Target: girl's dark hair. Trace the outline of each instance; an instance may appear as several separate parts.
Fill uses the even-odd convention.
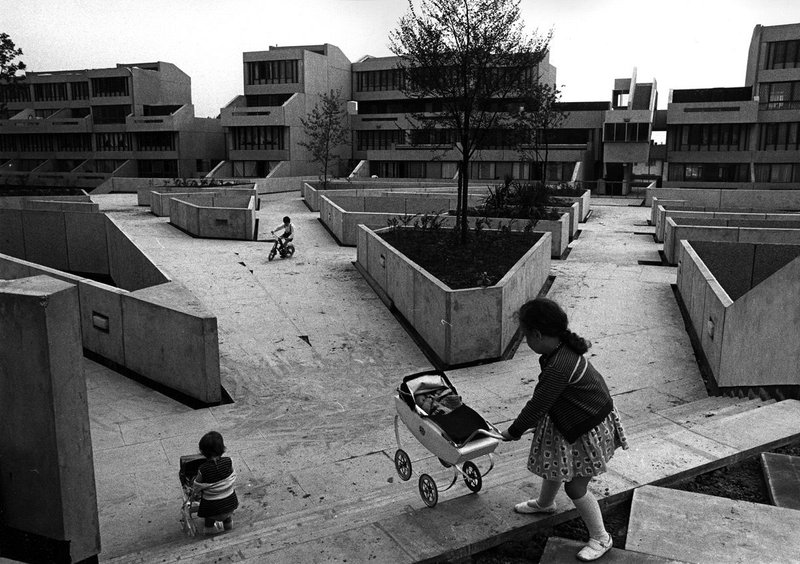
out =
[[[283,219],[284,224],[285,223],[289,223],[291,221],[289,216],[285,216]]]
[[[219,432],[214,431],[210,431],[201,438],[199,442],[199,449],[201,454],[207,458],[218,457],[222,455],[226,450],[222,436]]]
[[[589,341],[569,330],[567,314],[563,310],[556,302],[550,299],[540,297],[527,302],[521,307],[517,314],[520,325],[525,329],[534,329],[545,335],[558,338],[579,355],[587,352],[591,345]]]

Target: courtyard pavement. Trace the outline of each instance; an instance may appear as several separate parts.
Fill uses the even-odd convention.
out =
[[[103,551],[101,561],[161,546],[176,557],[186,546],[206,541],[181,537],[179,523],[180,489],[177,476],[179,456],[196,452],[198,438],[212,428],[222,433],[237,472],[240,506],[228,542],[269,528],[277,542],[292,535],[295,544],[320,533],[313,528],[322,513],[342,531],[360,522],[405,517],[424,507],[414,482],[399,481],[392,460],[395,449],[393,394],[404,375],[432,367],[417,346],[353,266],[357,249],[339,247],[296,192],[262,196],[259,239],[264,239],[289,214],[297,228],[295,257],[266,261],[271,243],[260,241],[219,241],[192,238],[137,205],[135,194],[98,195],[92,198],[161,269],[191,290],[218,317],[221,381],[235,403],[195,411],[87,360],[86,369]],[[566,259],[553,261],[551,273],[556,277],[548,295],[564,305],[574,330],[592,341],[591,360],[605,377],[632,436],[650,429],[659,411],[707,397],[673,291],[677,269],[652,265],[659,257],[641,200],[592,198],[592,213]],[[466,402],[502,429],[513,419],[530,394],[538,372],[535,354],[521,346],[513,360],[447,372]],[[524,464],[527,445],[522,442],[500,444],[497,468],[485,480],[481,496],[493,503],[492,494],[525,498],[518,488],[535,489]],[[644,481],[611,471],[606,479],[594,485],[600,496]],[[439,465],[403,428],[400,434],[415,466]],[[640,468],[643,480],[649,470],[633,450],[618,455],[612,466]],[[462,483],[440,496],[440,502],[468,494]]]

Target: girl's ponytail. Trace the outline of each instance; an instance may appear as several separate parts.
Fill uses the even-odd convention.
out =
[[[575,333],[567,329],[568,330],[563,331],[560,337],[563,342],[572,350],[579,354],[585,354],[591,346],[590,341],[581,337]]]

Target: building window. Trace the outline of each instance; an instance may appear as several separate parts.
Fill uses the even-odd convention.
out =
[[[784,82],[762,83],[759,88],[759,110],[783,110],[800,109],[800,81],[794,81],[792,82]]]
[[[54,138],[52,135],[44,134],[26,134],[18,136],[18,150],[21,152],[49,152],[54,150]]]
[[[174,132],[150,132],[146,133],[136,133],[136,142],[137,150],[142,151],[175,151],[175,136]]]
[[[34,93],[34,100],[38,102],[45,101],[67,101],[67,83],[42,83],[33,85]]]
[[[604,126],[604,142],[649,142],[650,138],[650,123],[637,123],[606,123]]]
[[[131,150],[130,135],[122,132],[109,132],[107,133],[94,133],[96,150],[101,152],[110,151],[127,151]]]
[[[800,67],[800,40],[792,40],[788,41],[767,42],[767,50],[764,68],[768,70],[775,69],[796,68]]]
[[[92,78],[91,83],[92,93],[94,97],[116,97],[129,95],[129,86],[127,77],[105,77],[103,78]]]
[[[392,149],[394,145],[405,143],[405,131],[398,129],[393,129],[389,130],[362,130],[356,131],[357,151],[375,150],[387,150]]]
[[[682,182],[749,182],[749,164],[745,163],[669,163],[668,168],[668,180]]]
[[[151,160],[138,160],[138,169],[140,177],[151,177],[162,178],[178,176],[178,162],[175,160],[153,159]]]
[[[287,128],[279,126],[259,126],[255,127],[232,127],[232,150],[283,150],[285,146],[284,133]]]
[[[719,123],[717,124],[690,124],[669,126],[667,132],[667,145],[670,151],[739,151],[748,149],[748,141],[751,124],[729,124]]]
[[[30,100],[30,90],[27,84],[0,84],[0,103],[29,102]]]
[[[800,182],[800,164],[786,163],[766,163],[762,164],[754,164],[756,182],[767,183],[793,183]]]
[[[57,150],[67,152],[92,152],[90,133],[75,133],[73,134],[56,134],[56,140]]]
[[[356,72],[356,90],[360,92],[398,90],[402,90],[404,86],[403,74],[400,69],[383,69],[385,70],[366,71]]]
[[[92,108],[93,120],[95,124],[124,124],[127,116],[131,113],[131,107],[128,105],[114,105],[110,106],[93,106]]]
[[[70,82],[71,100],[89,100],[89,82]]]
[[[249,62],[245,64],[247,83],[249,85],[266,84],[299,83],[299,60],[276,60],[274,61],[265,61]]]
[[[800,123],[796,122],[782,122],[778,123],[764,123],[760,125],[759,150],[796,150],[800,149],[798,130],[800,127]]]
[[[446,162],[436,161],[432,162],[422,161],[377,161],[369,160],[369,174],[384,178],[422,178],[451,179],[455,176],[458,164],[454,162]]]

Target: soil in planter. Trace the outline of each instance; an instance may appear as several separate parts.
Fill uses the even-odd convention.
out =
[[[676,489],[754,503],[771,504],[764,479],[759,455],[736,463],[689,479],[668,487]],[[582,541],[588,539],[588,533],[581,519],[574,519],[544,530],[537,534],[520,541],[510,541],[472,557],[473,564],[529,564],[539,562],[548,538],[554,536]],[[613,535],[615,547],[624,548],[627,537],[628,524],[631,502],[628,501],[603,510],[606,528]],[[770,451],[800,457],[800,443],[795,443]]]
[[[428,230],[416,229],[393,229],[380,234],[384,240],[452,289],[460,289],[494,285],[524,256],[542,235],[538,233],[483,231],[479,232],[471,231],[466,244],[460,244],[457,232],[451,229]]]

